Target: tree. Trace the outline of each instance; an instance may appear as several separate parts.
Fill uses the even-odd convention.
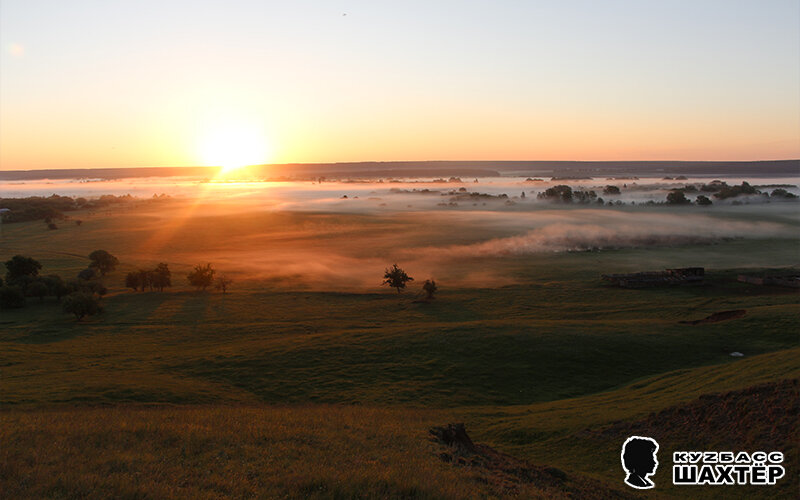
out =
[[[712,201],[707,197],[703,195],[698,195],[695,201],[697,205],[702,206],[707,206],[712,205]]]
[[[233,282],[233,280],[224,275],[220,275],[215,281],[215,288],[222,291],[224,295],[227,289]]]
[[[75,292],[64,298],[63,307],[64,312],[74,314],[79,322],[83,317],[94,315],[103,311],[102,307],[98,299],[93,294],[85,292]]]
[[[39,298],[40,302],[42,301],[49,291],[47,286],[43,279],[38,279],[27,287],[26,292],[27,296],[35,297]]]
[[[68,286],[71,292],[79,292],[98,295],[98,297],[102,297],[107,293],[107,289],[100,280],[91,280],[75,279],[69,281]]]
[[[713,196],[721,200],[736,197],[742,195],[746,195],[761,194],[758,190],[745,181],[743,181],[740,186],[730,186],[724,185]]]
[[[105,250],[95,250],[88,256],[91,261],[90,267],[97,268],[103,276],[114,270],[119,262],[117,258]]]
[[[668,194],[666,199],[668,204],[673,205],[680,205],[689,204],[692,202],[686,198],[684,193],[680,190],[671,190]]]
[[[148,286],[151,292],[153,290],[153,271],[145,270],[140,269],[138,272],[141,289],[143,293]]]
[[[777,198],[781,198],[794,199],[798,198],[798,196],[782,188],[778,188],[771,191],[770,197]]]
[[[426,294],[426,300],[430,300],[434,299],[434,295],[438,289],[438,288],[434,280],[426,280],[423,285],[422,289]]]
[[[163,288],[171,286],[171,273],[166,263],[159,263],[155,269],[151,273],[150,281],[152,286],[158,289],[163,292]]]
[[[621,194],[620,188],[614,185],[607,185],[603,190],[603,194],[608,195],[617,195]]]
[[[402,289],[406,287],[406,283],[414,280],[409,275],[395,264],[390,268],[385,269],[385,272],[383,284],[397,289],[397,292],[400,293]]]
[[[215,271],[209,263],[204,266],[200,264],[196,266],[192,272],[188,274],[187,278],[190,284],[200,290],[204,290],[213,283]]]
[[[597,198],[596,192],[592,190],[586,191],[577,190],[572,193],[574,201],[584,204],[591,202]]]
[[[127,288],[131,288],[135,291],[137,291],[141,285],[140,273],[137,271],[133,271],[126,274],[124,283]]]
[[[6,277],[6,281],[9,285],[14,284],[18,281],[23,280],[26,278],[35,278],[42,266],[39,262],[32,258],[19,255],[15,255],[8,261],[4,263],[7,269]]]
[[[571,203],[573,200],[573,195],[571,187],[566,185],[556,185],[537,195],[537,198],[541,199],[545,199],[553,201],[560,201],[566,203]]]
[[[60,301],[62,297],[69,293],[69,289],[67,285],[62,278],[58,275],[49,275],[42,278],[47,287],[50,295],[54,296]]]
[[[78,273],[77,277],[81,280],[88,281],[94,279],[97,275],[97,269],[92,267],[87,267],[89,268],[84,269]]]

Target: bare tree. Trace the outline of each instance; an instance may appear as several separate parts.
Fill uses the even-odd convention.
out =
[[[221,275],[216,278],[215,283],[215,289],[220,290],[225,294],[227,289],[233,282],[233,280],[224,275]]]

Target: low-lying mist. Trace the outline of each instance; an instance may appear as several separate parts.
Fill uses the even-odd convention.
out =
[[[726,239],[737,238],[765,239],[796,236],[796,229],[786,224],[773,222],[728,220],[703,214],[681,213],[651,213],[611,210],[574,209],[560,212],[556,217],[547,211],[530,220],[531,225],[536,227],[522,234],[496,238],[476,243],[425,248],[425,252],[431,255],[440,255],[452,257],[474,257],[520,255],[548,252],[581,251],[700,244],[707,244]]]
[[[315,290],[379,290],[384,269],[396,262],[417,280],[409,287],[416,291],[424,279],[433,278],[449,286],[491,287],[534,280],[580,268],[590,277],[609,272],[695,265],[718,268],[795,266],[800,262],[800,215],[794,202],[701,206],[564,204],[537,199],[535,192],[556,183],[552,181],[531,182],[519,179],[481,180],[477,182],[424,182],[222,183],[218,185],[178,182],[167,198],[144,197],[96,212],[81,213],[82,226],[63,225],[39,239],[41,248],[17,248],[13,236],[21,224],[5,224],[6,237],[0,244],[2,257],[20,252],[85,255],[100,247],[118,256],[127,270],[166,261],[179,277],[196,264],[208,262],[240,283]],[[588,181],[573,182],[575,190]],[[96,191],[102,183],[88,183]],[[139,190],[157,187],[146,183]],[[76,270],[86,265],[76,260]],[[660,181],[658,189],[670,186]]]

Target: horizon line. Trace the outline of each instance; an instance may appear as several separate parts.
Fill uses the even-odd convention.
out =
[[[266,163],[246,165],[240,168],[259,167],[283,166],[324,165],[380,164],[403,163],[456,163],[460,162],[479,163],[755,163],[800,161],[800,157],[794,158],[744,160],[691,160],[681,159],[637,160],[504,160],[469,160],[465,159],[455,160],[365,160],[322,162],[302,162]],[[223,168],[223,165],[182,165],[176,166],[154,165],[143,165],[141,166],[113,166],[91,167],[61,167],[18,169],[0,169],[0,172],[28,172],[58,170],[86,170],[125,169],[204,168]]]

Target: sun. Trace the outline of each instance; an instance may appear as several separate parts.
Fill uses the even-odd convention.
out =
[[[221,174],[249,165],[263,164],[269,161],[269,149],[266,137],[261,128],[253,124],[245,123],[217,123],[206,130],[198,140],[198,153],[201,161],[204,165],[222,167]]]

